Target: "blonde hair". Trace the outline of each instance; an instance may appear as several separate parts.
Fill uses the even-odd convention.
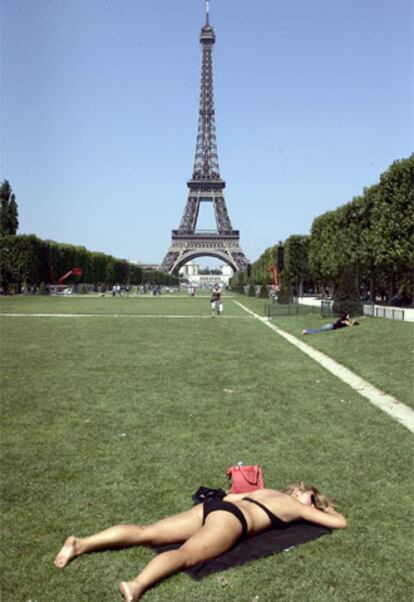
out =
[[[313,497],[313,502],[315,507],[320,510],[324,511],[330,506],[334,507],[333,499],[329,496],[322,494],[319,489],[312,485],[303,481],[302,481],[288,485],[284,490],[284,493],[291,495],[294,490],[298,490],[302,492],[312,491]]]

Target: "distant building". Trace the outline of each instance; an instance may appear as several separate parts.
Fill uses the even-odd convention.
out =
[[[141,262],[137,260],[129,260],[129,263],[131,263],[139,266],[140,267],[144,270],[158,270],[160,266],[159,264],[146,264]]]
[[[191,261],[179,269],[179,274],[192,285],[199,287],[210,288],[217,284],[221,286],[227,286],[230,278],[233,274],[233,269],[229,266],[225,264],[219,267],[214,271],[220,270],[220,274],[201,274],[199,265]]]

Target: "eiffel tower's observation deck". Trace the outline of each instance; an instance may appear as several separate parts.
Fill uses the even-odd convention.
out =
[[[206,0],[206,21],[201,30],[200,39],[202,54],[199,114],[195,156],[192,177],[187,183],[189,190],[187,201],[179,227],[172,231],[172,243],[160,267],[162,271],[178,274],[180,267],[189,261],[202,256],[216,257],[229,265],[236,271],[245,268],[248,262],[239,244],[239,231],[233,229],[227,209],[223,191],[226,185],[220,175],[217,146],[213,85],[213,64],[212,59],[215,34],[209,22],[209,0]],[[212,203],[216,224],[216,230],[198,230],[197,225],[201,203]]]

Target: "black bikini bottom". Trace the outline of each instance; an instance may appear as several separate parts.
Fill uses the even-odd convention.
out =
[[[240,541],[244,540],[247,536],[248,528],[246,519],[242,512],[235,504],[218,499],[213,499],[208,501],[203,504],[203,526],[205,522],[207,517],[211,512],[218,511],[226,511],[230,513],[236,517],[241,524],[242,528],[242,532],[240,537]]]

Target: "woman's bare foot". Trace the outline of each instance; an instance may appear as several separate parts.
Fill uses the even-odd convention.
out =
[[[125,602],[137,602],[141,596],[143,592],[141,588],[137,584],[133,582],[120,582],[119,588],[121,592],[124,597]]]
[[[54,560],[54,565],[58,568],[63,568],[74,558],[79,554],[77,548],[77,539],[73,536],[69,536],[66,540],[63,546],[58,554]]]

